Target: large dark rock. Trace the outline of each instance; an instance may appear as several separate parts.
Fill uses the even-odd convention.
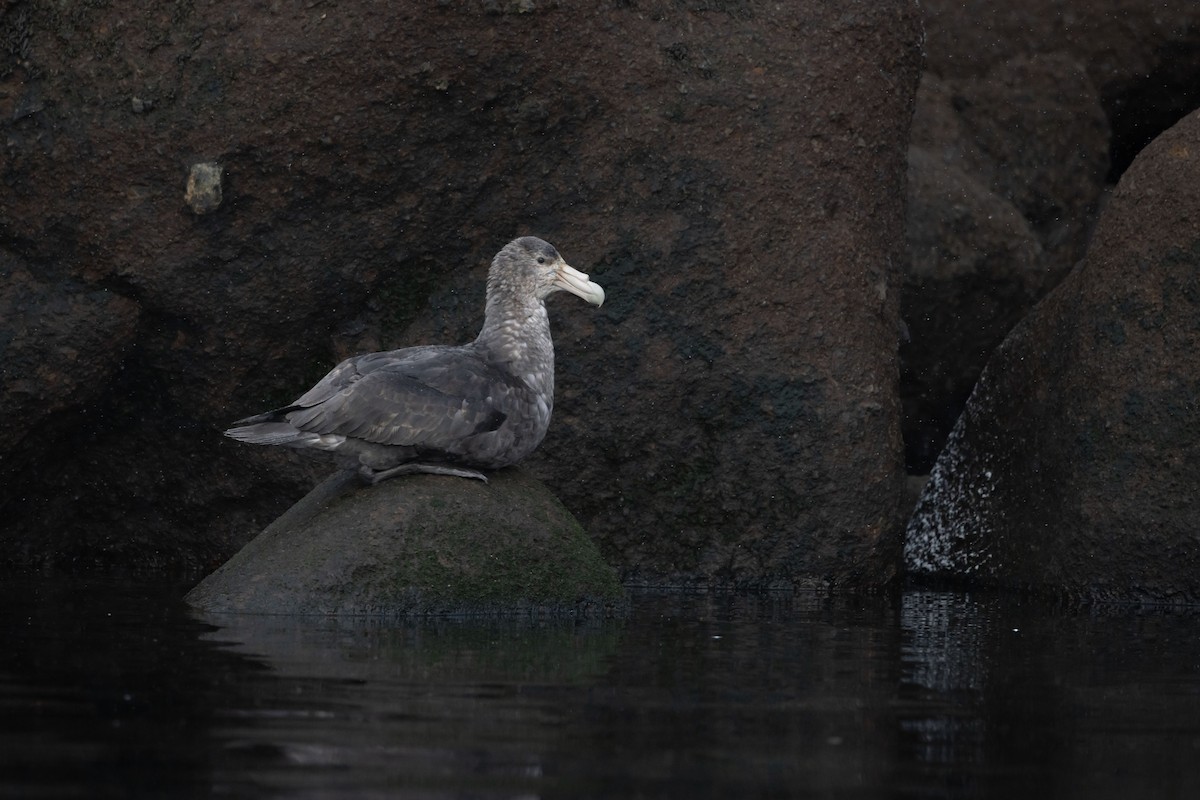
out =
[[[945,78],[978,78],[1017,56],[1065,55],[1082,65],[1099,94],[1113,131],[1111,176],[1116,179],[1149,140],[1200,104],[1200,5],[1193,0],[1160,0],[1151,4],[1140,0],[1016,0],[1002,4],[991,0],[923,0],[929,70]]]
[[[593,271],[610,291],[607,317],[590,315],[567,336],[555,425],[529,466],[564,498],[631,582],[878,585],[893,576],[894,524],[904,496],[896,376],[898,270],[902,253],[903,146],[919,61],[915,4],[857,2],[842,6],[742,4],[724,13],[693,9],[682,20],[668,7],[638,7],[641,18],[622,23],[621,63],[607,72],[603,107],[621,120],[595,129],[583,185],[608,188],[618,199],[583,213],[593,229],[583,240],[602,251]]]
[[[185,598],[190,605],[208,612],[401,616],[450,614],[489,615],[499,614],[604,615],[620,609],[623,593],[615,575],[575,519],[540,483],[515,467],[493,473],[490,482],[425,475],[405,477],[364,488],[353,471],[335,473],[191,591]]]
[[[909,151],[909,200],[907,215],[910,262],[903,290],[901,311],[910,331],[910,341],[901,347],[902,367],[901,396],[904,404],[907,462],[911,470],[927,474],[994,348],[1047,289],[1048,274],[1041,245],[1027,221],[1009,201],[997,195],[962,170],[946,164],[915,144]]]
[[[902,485],[896,370],[905,140],[920,61],[918,9],[911,0],[819,4],[642,2],[566,8],[552,3],[442,4],[411,14],[357,1],[297,10],[244,2],[155,6],[115,0],[107,4],[5,4],[0,21],[10,51],[0,55],[0,125],[7,145],[0,246],[62,279],[122,295],[140,309],[133,345],[103,388],[104,413],[26,457],[0,492],[5,557],[33,563],[197,567],[218,562],[303,493],[315,473],[295,458],[222,442],[218,431],[232,419],[293,398],[341,357],[364,350],[472,337],[480,323],[486,262],[502,243],[525,231],[546,237],[610,291],[598,314],[552,303],[559,364],[556,420],[529,469],[551,486],[631,580],[876,585],[889,579],[898,561]]]
[[[992,350],[1036,301],[1057,284],[1081,256],[1102,194],[1108,161],[1108,127],[1097,92],[1080,66],[1067,56],[1045,56],[1012,58],[979,78],[942,79],[926,72],[918,94],[909,153],[907,231],[910,259],[902,300],[902,314],[912,336],[902,352],[902,383],[908,468],[927,473]]]
[[[1114,183],[1141,147],[1200,103],[1200,4],[1187,0],[1149,4],[1136,0],[1065,0],[1053,3],[1031,0],[1000,4],[987,0],[922,2],[927,40],[927,67],[918,96],[912,134],[914,148],[998,196],[987,205],[1011,204],[1024,218],[1041,247],[1040,264],[1031,270],[1019,237],[996,249],[994,235],[1007,213],[979,227],[980,237],[960,227],[961,207],[942,203],[949,193],[916,194],[942,181],[941,176],[921,176],[910,182],[910,244],[921,247],[931,239],[951,243],[938,257],[949,262],[933,276],[918,264],[910,274],[902,304],[913,342],[902,350],[902,389],[907,465],[912,472],[927,473],[987,356],[1010,324],[1029,311],[1031,304],[1052,288],[1081,257],[1108,184]],[[975,316],[984,292],[996,291],[982,316]],[[909,173],[924,169],[921,159],[912,158]],[[976,265],[996,271],[975,272]],[[929,261],[927,250],[917,256]]]
[[[110,291],[78,284],[50,284],[37,279],[26,264],[0,250],[0,396],[4,397],[5,423],[0,428],[0,452],[11,453],[27,448],[36,457],[40,441],[52,440],[54,435],[45,435],[44,427],[52,420],[78,419],[110,382],[133,341],[138,318],[138,304]]]
[[[907,531],[906,562],[913,572],[1058,591],[1099,599],[1200,602],[1200,499],[1200,281],[1200,112],[1193,113],[1160,137],[1138,157],[1113,194],[1084,261],[1006,340],[988,365],[933,472]]]
[[[1025,218],[1045,252],[1045,267],[1056,284],[1083,254],[1092,218],[1105,187],[1110,131],[1098,91],[1080,64],[1064,54],[1031,56],[1017,55],[978,77],[938,77],[931,73],[924,75],[918,94],[911,141],[950,167],[967,173],[993,193],[1008,202]]]

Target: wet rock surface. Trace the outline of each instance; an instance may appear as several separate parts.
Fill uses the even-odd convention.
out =
[[[366,488],[352,471],[334,473],[189,593],[185,601],[200,610],[217,613],[401,616],[440,615],[500,615],[603,616],[620,612],[624,598],[616,576],[574,518],[541,483],[515,467],[495,472],[489,482],[436,476],[407,476]]]
[[[1043,248],[1026,220],[1010,202],[992,192],[961,168],[946,165],[925,149],[914,145],[909,150],[908,221],[909,271],[904,284],[901,310],[909,331],[909,339],[901,346],[902,368],[901,392],[905,415],[906,462],[911,471],[927,474],[994,348],[1049,287]]]
[[[909,569],[919,573],[1064,592],[1096,600],[1200,602],[1200,549],[1195,547],[1200,515],[1195,487],[1200,485],[1200,257],[1200,114],[1195,112],[1154,141],[1123,176],[1097,228],[1085,260],[1010,335],[988,365],[931,476],[907,532],[906,559]]]

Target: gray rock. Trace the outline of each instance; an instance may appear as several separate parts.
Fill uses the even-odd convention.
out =
[[[543,485],[516,467],[492,473],[489,482],[437,476],[408,476],[365,488],[353,472],[334,473],[188,594],[186,602],[201,610],[220,613],[360,615],[374,616],[536,614],[562,615],[605,614],[620,610],[624,595],[614,573],[576,521]]]
[[[185,191],[185,201],[195,214],[202,215],[214,211],[221,205],[223,198],[222,182],[223,176],[222,168],[218,163],[204,162],[193,164],[190,168]]]

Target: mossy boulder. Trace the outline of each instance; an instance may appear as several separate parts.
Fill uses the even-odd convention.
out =
[[[622,590],[615,575],[579,524],[545,486],[521,470],[512,468],[491,474],[489,482],[425,475],[405,477],[366,487],[350,472],[338,473],[323,482],[185,596],[190,605],[208,612],[393,616],[459,614],[473,615],[506,614],[596,615],[614,612],[622,603]]]

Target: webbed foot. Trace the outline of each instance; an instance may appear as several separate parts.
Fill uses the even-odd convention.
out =
[[[361,466],[358,471],[361,478],[369,484],[374,485],[384,480],[401,475],[416,474],[431,474],[476,479],[488,483],[488,478],[482,472],[468,469],[442,465],[410,463],[383,470],[375,470],[365,465]]]

